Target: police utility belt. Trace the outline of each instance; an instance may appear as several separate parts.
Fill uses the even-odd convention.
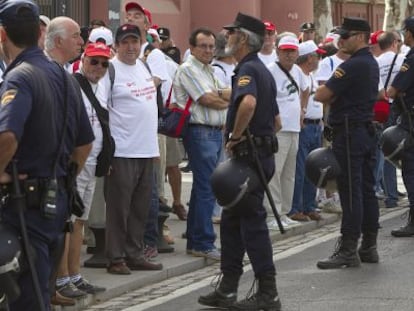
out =
[[[265,157],[274,154],[278,151],[278,142],[276,136],[268,135],[270,136],[253,136],[252,139],[253,143],[255,146],[259,156]],[[242,158],[249,157],[253,156],[253,151],[249,145],[248,140],[244,140],[234,146],[232,150],[233,156],[236,158]]]

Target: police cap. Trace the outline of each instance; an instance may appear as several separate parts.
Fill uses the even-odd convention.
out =
[[[403,29],[411,31],[413,34],[414,32],[414,16],[409,16],[411,17],[406,18],[403,23]]]
[[[314,23],[308,22],[303,23],[300,27],[300,31],[302,32],[309,31],[313,30],[313,31],[315,30],[315,26]]]
[[[170,30],[167,28],[163,27],[159,27],[157,30],[158,33],[160,38],[162,41],[166,40],[170,38]]]
[[[343,34],[347,33],[351,31],[369,32],[372,30],[371,29],[367,21],[367,20],[355,17],[344,17],[344,19],[342,25],[334,32],[340,35]]]
[[[254,17],[240,13],[239,12],[235,20],[232,24],[222,27],[227,30],[230,30],[238,28],[243,28],[252,32],[262,37],[264,36],[265,28],[265,27],[264,23],[260,20]]]
[[[18,24],[30,21],[39,21],[39,9],[37,5],[33,1],[27,0],[12,0],[8,1],[0,1],[0,24],[4,26],[9,26]],[[20,10],[25,8],[29,10],[25,10],[24,14],[20,13]]]

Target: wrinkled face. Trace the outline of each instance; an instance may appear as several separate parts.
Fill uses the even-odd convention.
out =
[[[209,64],[211,61],[213,57],[215,48],[215,39],[213,35],[204,35],[206,34],[199,33],[196,37],[196,45],[190,47],[191,52],[194,57],[198,60],[204,64]]]
[[[82,38],[80,35],[80,29],[78,24],[71,21],[67,21],[65,27],[66,31],[66,35],[63,37],[57,37],[57,42],[56,47],[60,49],[63,53],[66,62],[74,59],[80,55],[82,47],[84,43]]]
[[[296,61],[299,55],[298,50],[296,49],[278,49],[277,52],[279,59],[279,61],[284,67],[291,68]]]
[[[147,26],[146,28],[147,23],[145,14],[141,11],[135,8],[128,10],[126,14],[126,21],[129,25],[130,24],[137,26],[140,30],[142,32],[147,30]]]
[[[240,40],[242,35],[242,33],[239,29],[235,28],[236,29],[231,29],[227,31],[226,35],[226,39],[225,54],[228,55],[235,55],[235,54],[240,48],[241,44]]]
[[[137,59],[139,56],[141,47],[141,43],[140,39],[134,36],[128,36],[122,40],[117,43],[116,44],[117,52],[117,56],[120,61],[127,64],[131,65],[135,64]]]
[[[109,65],[109,59],[105,57],[101,56],[92,56],[94,57],[85,56],[82,60],[82,70],[84,75],[89,81],[93,83],[97,83],[105,74]]]

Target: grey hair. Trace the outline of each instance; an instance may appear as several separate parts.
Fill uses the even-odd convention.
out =
[[[45,41],[45,47],[46,51],[49,51],[55,48],[55,39],[58,37],[63,38],[67,38],[68,35],[67,30],[67,22],[69,21],[73,21],[73,20],[67,17],[63,16],[60,16],[53,19],[52,20],[47,28],[47,31]]]
[[[264,37],[250,31],[244,28],[240,28],[240,31],[248,36],[248,39],[247,44],[251,52],[258,52],[261,48],[263,44],[264,40]]]

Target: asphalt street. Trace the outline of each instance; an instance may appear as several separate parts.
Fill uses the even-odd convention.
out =
[[[275,254],[275,260],[278,273],[277,278],[278,288],[284,311],[349,311],[353,310],[370,311],[414,311],[414,271],[413,267],[414,247],[414,238],[395,238],[390,235],[390,230],[406,222],[403,218],[404,210],[397,214],[384,215],[379,236],[379,242],[380,264],[364,264],[359,268],[351,268],[336,270],[320,270],[316,267],[316,263],[319,259],[329,256],[333,251],[338,234],[338,230],[333,230],[330,234],[318,235],[317,231],[298,237],[304,241],[285,240],[286,245],[283,250]],[[170,288],[163,295],[141,304],[132,305],[124,310],[129,311],[147,310],[152,311],[165,311],[178,310],[182,311],[213,310],[202,306],[197,303],[198,295],[208,293],[211,289],[210,284],[218,270],[218,265],[214,265],[214,270],[210,267],[205,278],[190,282],[195,274],[189,274],[174,284],[169,284]],[[240,283],[239,299],[244,298],[253,283],[253,275],[250,266],[246,266],[246,271]]]

